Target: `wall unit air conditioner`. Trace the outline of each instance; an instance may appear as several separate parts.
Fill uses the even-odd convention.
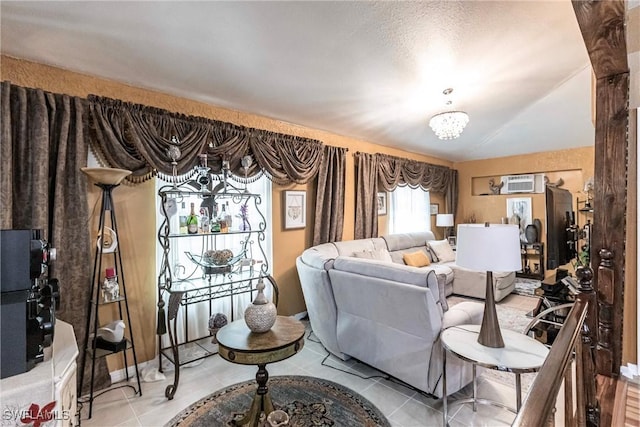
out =
[[[530,193],[540,193],[544,192],[544,174],[523,174],[521,175],[513,175],[501,177],[501,181],[504,183],[501,190],[501,194]]]

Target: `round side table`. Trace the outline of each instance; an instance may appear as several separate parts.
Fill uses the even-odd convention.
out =
[[[250,409],[242,419],[232,421],[235,426],[257,426],[262,412],[267,415],[274,410],[267,384],[268,376],[266,365],[286,359],[294,355],[303,348],[305,328],[301,322],[291,317],[278,316],[274,325],[269,331],[262,333],[254,333],[250,331],[243,319],[232,322],[220,329],[216,335],[218,342],[220,356],[229,362],[246,365],[258,365],[256,376],[258,387]]]
[[[485,346],[477,342],[481,325],[459,325],[444,330],[441,334],[441,339],[443,350],[443,413],[444,425],[448,426],[448,401],[446,391],[446,362],[447,352],[462,360],[473,363],[473,398],[469,400],[461,400],[456,403],[473,403],[473,409],[475,413],[477,403],[487,403],[508,409],[505,405],[484,399],[477,399],[477,392],[476,365],[491,369],[514,373],[516,386],[516,413],[521,407],[521,385],[520,374],[525,373],[538,372],[548,354],[549,350],[545,345],[527,335],[506,329],[501,329],[505,346],[501,348],[493,348]]]

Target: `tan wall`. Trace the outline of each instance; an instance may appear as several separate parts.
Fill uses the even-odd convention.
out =
[[[274,120],[259,116],[221,108],[190,100],[43,65],[19,59],[2,56],[1,78],[21,86],[41,88],[48,91],[83,97],[94,94],[165,109],[176,112],[230,122],[239,125],[299,136],[317,139],[329,145],[349,148],[346,170],[344,239],[352,239],[354,234],[354,190],[355,186],[353,154],[358,151],[372,153],[378,152],[442,165],[451,166],[451,162],[381,146],[368,142]],[[132,315],[133,330],[140,362],[152,359],[155,354],[155,325],[156,293],[155,250],[156,244],[155,215],[155,194],[153,182],[133,187],[123,185],[114,191],[114,199],[116,203],[121,247],[124,257],[124,270]],[[281,290],[279,314],[289,315],[304,311],[305,307],[295,266],[295,259],[303,250],[311,245],[312,237],[314,196],[315,190],[312,184],[306,186],[273,186],[273,274]],[[282,227],[281,206],[283,190],[294,189],[308,190],[308,219],[306,229],[284,231]],[[100,195],[98,188],[90,188],[89,206],[92,210]],[[380,218],[380,234],[386,233],[386,216]],[[111,370],[120,368],[115,361],[109,361]],[[443,206],[442,198],[434,194],[433,200]]]
[[[574,208],[576,204],[576,197],[585,200],[585,194],[581,193],[585,181],[594,174],[594,151],[593,147],[580,148],[524,155],[456,163],[454,167],[459,171],[459,201],[456,219],[456,223],[464,223],[473,215],[478,223],[485,222],[500,223],[502,217],[507,217],[506,200],[511,197],[532,197],[532,217],[540,219],[543,225],[542,236],[542,242],[546,241],[546,223],[545,194],[480,195],[489,192],[489,179],[493,178],[495,182],[500,182],[500,176],[530,173],[545,173],[548,177],[550,182],[556,182],[561,178],[565,183],[560,187],[570,191],[574,196]],[[579,213],[577,220],[580,225],[584,225],[587,219],[592,219],[591,215]]]

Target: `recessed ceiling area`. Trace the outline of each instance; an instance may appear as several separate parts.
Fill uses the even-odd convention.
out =
[[[295,2],[42,2],[2,1],[0,5],[1,27],[1,49],[4,54],[224,107],[453,161],[481,159],[593,145],[594,131],[591,119],[591,73],[588,57],[570,1],[553,1]],[[459,139],[440,141],[428,126],[430,117],[449,108],[468,112],[470,121]],[[451,106],[446,106],[443,88],[454,88]]]

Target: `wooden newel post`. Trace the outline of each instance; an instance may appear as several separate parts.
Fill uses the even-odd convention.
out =
[[[579,281],[580,289],[579,299],[587,302],[587,315],[582,329],[581,338],[581,349],[575,353],[580,360],[576,360],[578,369],[577,376],[577,403],[578,409],[577,413],[578,425],[599,426],[599,405],[596,395],[595,374],[595,351],[597,315],[596,304],[596,296],[592,284],[594,273],[590,267],[581,266],[576,269],[576,275]]]

